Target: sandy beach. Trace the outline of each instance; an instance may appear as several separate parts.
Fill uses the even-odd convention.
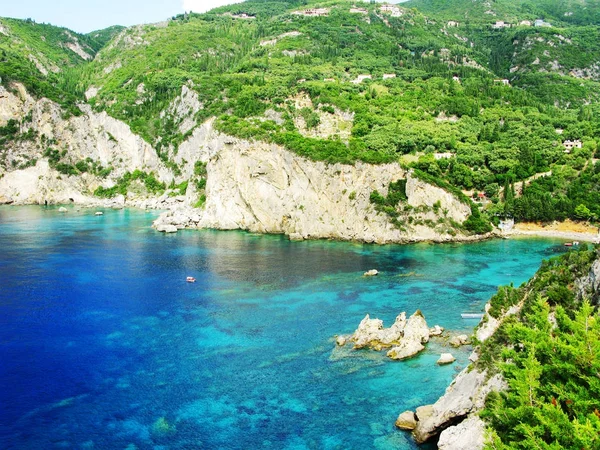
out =
[[[562,239],[576,241],[599,243],[600,239],[599,228],[584,222],[574,222],[570,220],[562,222],[553,222],[548,224],[544,224],[531,222],[517,223],[511,231],[505,234],[509,236],[536,236]]]

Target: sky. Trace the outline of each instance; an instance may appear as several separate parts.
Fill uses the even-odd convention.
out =
[[[241,0],[0,0],[0,17],[9,17],[25,19],[30,18],[39,23],[48,23],[69,28],[80,33],[86,33],[113,25],[122,25],[127,26],[145,23],[159,22],[186,11],[204,12],[218,6],[236,3]]]

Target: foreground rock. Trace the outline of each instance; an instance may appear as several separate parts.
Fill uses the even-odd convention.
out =
[[[483,409],[486,396],[493,391],[500,391],[506,389],[506,384],[502,377],[498,374],[488,379],[487,373],[474,369],[467,368],[461,372],[448,388],[443,396],[433,405],[431,414],[423,420],[420,417],[417,426],[412,433],[417,443],[423,443],[437,435],[445,429],[465,418],[470,414],[478,412]]]
[[[410,411],[406,411],[401,413],[395,422],[395,426],[400,429],[410,431],[414,430],[416,428],[417,422],[414,412]]]
[[[378,275],[379,272],[375,269],[372,269],[364,273],[364,276],[374,276]]]
[[[472,415],[459,424],[448,428],[441,433],[438,443],[438,450],[483,450],[485,443],[485,424],[478,416]]]
[[[450,364],[456,361],[456,359],[452,354],[448,353],[442,353],[440,357],[437,361],[436,363],[439,365],[445,365]]]

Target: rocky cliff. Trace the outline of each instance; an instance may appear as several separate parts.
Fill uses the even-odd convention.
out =
[[[153,147],[131,131],[130,127],[104,113],[96,113],[87,105],[80,105],[82,115],[67,118],[58,105],[46,99],[34,100],[21,85],[14,85],[11,90],[0,88],[0,126],[6,126],[11,121],[18,124],[18,135],[4,147],[0,167],[0,202],[17,204],[36,203],[99,203],[92,195],[98,187],[111,188],[127,172],[138,170],[154,174],[158,180],[166,183],[193,180],[198,161],[206,165],[206,181],[203,204],[199,204],[196,184],[190,181],[187,195],[169,203],[149,201],[143,192],[130,192],[116,201],[123,205],[170,208],[157,224],[199,228],[238,229],[267,233],[283,233],[294,239],[327,238],[382,243],[396,242],[469,240],[475,238],[461,233],[457,226],[469,217],[470,207],[443,189],[423,182],[396,163],[375,165],[358,162],[352,165],[317,162],[299,156],[277,145],[233,138],[215,131],[212,119],[197,127],[171,156],[179,170],[177,175],[163,163]],[[403,180],[405,199],[390,212],[377,207],[370,196],[375,192],[387,197],[390,184]],[[82,161],[107,170],[103,178],[97,171],[84,172],[63,170]],[[182,104],[190,99],[182,95]]]

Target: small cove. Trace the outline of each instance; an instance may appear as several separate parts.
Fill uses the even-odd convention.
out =
[[[0,374],[1,385],[0,447],[8,449],[70,448],[157,448],[304,449],[416,448],[408,435],[393,428],[398,413],[436,400],[468,358],[468,349],[452,350],[458,362],[441,368],[434,365],[444,346],[434,340],[420,356],[405,362],[391,362],[381,353],[335,349],[333,335],[352,332],[367,312],[390,326],[398,312],[422,310],[430,326],[437,324],[455,332],[470,333],[477,321],[461,320],[460,312],[480,310],[499,285],[512,282],[517,285],[531,277],[543,260],[563,250],[560,241],[541,239],[498,240],[469,244],[382,246],[326,241],[291,242],[283,236],[266,236],[240,232],[185,231],[172,235],[158,234],[149,227],[156,214],[133,210],[108,210],[98,218],[89,209],[59,214],[57,208],[0,207]],[[366,279],[361,273],[376,267],[382,275]],[[195,276],[197,283],[185,283],[186,276]]]

